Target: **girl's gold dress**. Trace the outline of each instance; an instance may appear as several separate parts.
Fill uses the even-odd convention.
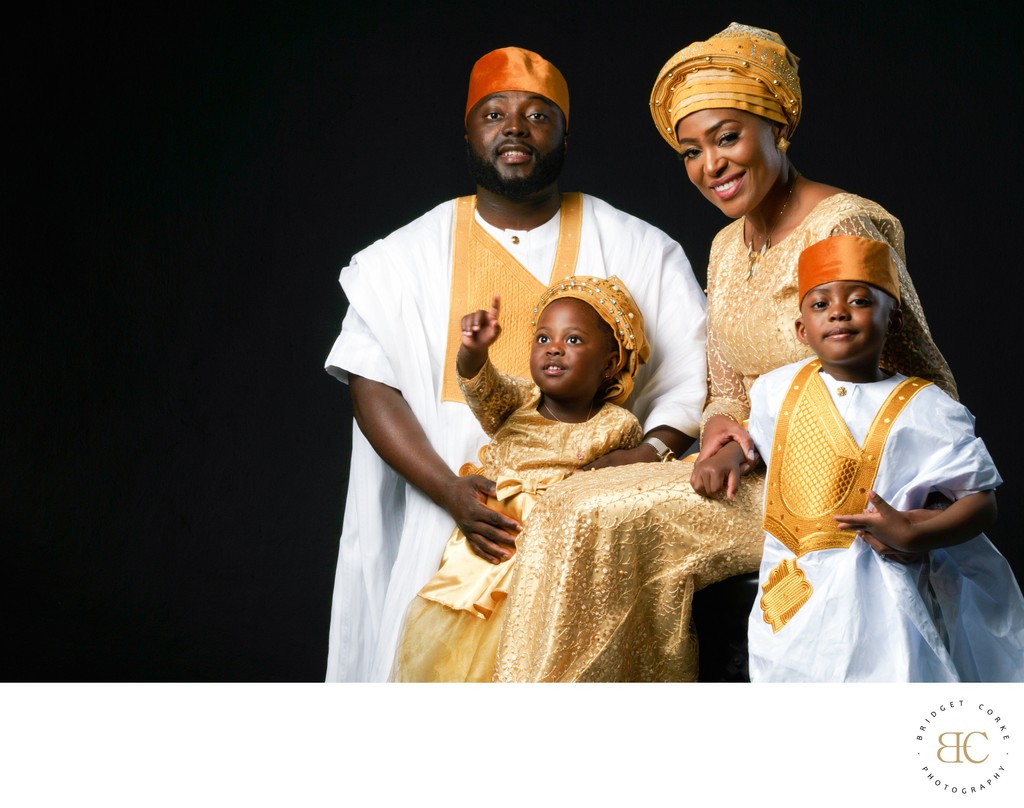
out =
[[[495,669],[497,681],[694,681],[697,673],[697,639],[690,624],[693,592],[730,576],[756,571],[761,556],[763,474],[745,476],[734,501],[702,498],[690,486],[692,459],[660,464],[635,464],[572,476],[539,500],[517,541],[517,560],[508,596]],[[956,389],[949,368],[932,339],[905,264],[904,237],[900,222],[876,203],[844,192],[822,200],[792,233],[753,262],[743,241],[742,218],[722,229],[712,245],[708,271],[708,339],[709,393],[704,418],[725,412],[743,423],[749,415],[748,389],[760,374],[811,355],[796,338],[798,256],[806,247],[832,234],[850,234],[886,241],[897,257],[905,322],[902,332],[889,341],[881,364],[889,369],[930,379],[956,397]]]
[[[549,420],[536,412],[541,393],[532,382],[497,372],[489,363],[471,380],[458,380],[466,400],[492,441],[480,449],[481,467],[465,464],[461,474],[479,474],[497,483],[497,498],[488,505],[525,522],[534,504],[552,491],[575,469],[615,449],[636,447],[642,435],[638,420],[626,409],[607,402],[584,423],[565,423]],[[443,682],[491,681],[504,612],[503,606],[518,556],[495,566],[474,554],[457,528],[447,543],[438,573],[422,588],[408,609],[390,677],[392,681]]]

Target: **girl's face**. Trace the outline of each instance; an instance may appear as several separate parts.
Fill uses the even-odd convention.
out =
[[[538,321],[531,348],[530,367],[532,378],[545,396],[566,404],[590,405],[609,374],[614,370],[618,357],[618,348],[608,327],[590,305],[573,298],[562,298],[551,303],[543,310]]]
[[[707,199],[731,218],[739,218],[756,209],[779,178],[785,158],[774,145],[782,128],[759,116],[737,109],[708,109],[692,113],[678,122],[676,132],[688,178]]]

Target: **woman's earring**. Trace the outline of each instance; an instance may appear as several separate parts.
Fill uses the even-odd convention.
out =
[[[784,136],[780,136],[776,143],[778,151],[784,154],[787,152],[790,145],[790,143]]]

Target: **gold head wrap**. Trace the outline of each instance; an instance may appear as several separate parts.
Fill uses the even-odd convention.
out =
[[[611,328],[619,348],[619,357],[613,372],[611,381],[605,388],[603,399],[614,404],[622,404],[629,396],[633,389],[635,375],[640,365],[646,363],[650,354],[650,347],[645,335],[643,316],[624,283],[616,275],[607,278],[584,276],[573,276],[553,285],[544,292],[534,310],[534,319],[531,324],[535,328],[541,312],[551,303],[562,298],[574,298],[589,304]]]
[[[734,108],[749,112],[786,126],[786,137],[791,138],[802,114],[802,98],[797,71],[798,57],[789,50],[776,32],[731,22],[729,27],[705,41],[694,42],[673,56],[661,70],[651,94],[650,109],[659,133],[677,151],[681,151],[676,134],[676,124],[689,114],[703,109]]]
[[[822,284],[840,280],[862,282],[878,288],[892,296],[899,304],[900,298],[900,287],[898,273],[888,245],[883,242],[852,235],[836,235],[813,244],[800,254],[798,264],[798,295],[801,303],[808,292]]]
[[[569,95],[566,81],[560,71],[552,64],[534,52],[516,47],[507,47],[488,52],[476,62],[471,72],[465,117],[467,121],[471,109],[482,99],[491,94],[506,91],[518,91],[535,93],[543,96],[553,103],[562,111],[567,129],[569,117]]]

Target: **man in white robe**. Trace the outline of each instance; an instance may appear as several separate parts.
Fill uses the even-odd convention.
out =
[[[527,272],[524,289],[545,289],[557,274],[619,275],[643,312],[652,351],[650,360],[638,373],[634,393],[626,403],[645,427],[645,443],[604,457],[598,465],[657,461],[670,451],[681,454],[697,436],[705,394],[705,299],[681,247],[660,230],[589,195],[561,195],[557,186],[568,118],[568,90],[559,71],[535,53],[506,47],[481,57],[471,73],[466,122],[470,163],[477,186],[477,196],[448,201],[357,254],[339,277],[350,307],[326,363],[328,372],[350,385],[355,415],[351,467],[332,609],[327,681],[386,681],[405,611],[418,590],[435,573],[447,538],[457,523],[475,547],[510,547],[517,525],[482,504],[494,485],[479,477],[457,475],[462,464],[475,461],[486,437],[468,407],[448,393],[454,371],[454,355],[448,356],[452,331],[461,317],[491,300],[466,300],[465,310],[454,310],[468,273],[484,272],[474,263],[466,270],[459,223],[470,223],[477,243],[502,256],[496,264]],[[503,340],[517,346],[514,329]]]

